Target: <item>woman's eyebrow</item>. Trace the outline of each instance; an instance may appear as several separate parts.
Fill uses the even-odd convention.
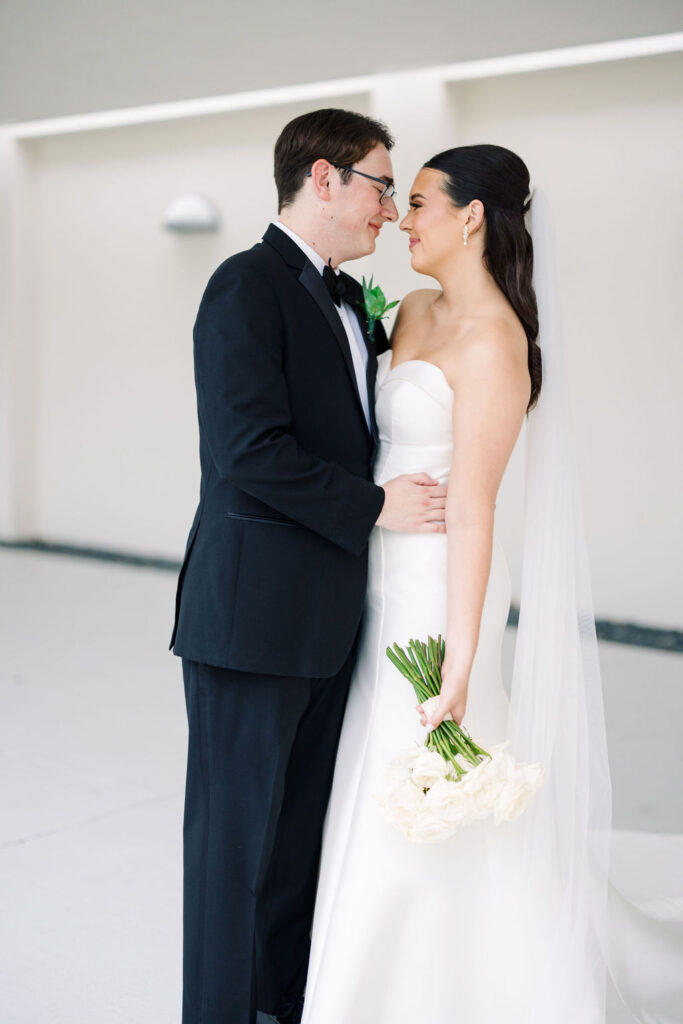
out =
[[[425,199],[425,196],[419,193],[413,193],[410,197],[411,202],[415,198]]]

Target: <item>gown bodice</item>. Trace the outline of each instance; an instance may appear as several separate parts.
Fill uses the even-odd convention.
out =
[[[389,350],[379,356],[376,389],[376,416],[380,437],[374,472],[375,483],[381,484],[398,475],[406,473],[426,472],[443,483],[447,483],[452,455],[452,418],[453,392],[440,368],[435,364],[422,360],[405,361],[391,368],[392,354]]]

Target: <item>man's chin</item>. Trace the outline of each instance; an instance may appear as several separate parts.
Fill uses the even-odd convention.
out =
[[[362,248],[360,244],[354,251],[352,255],[345,256],[340,262],[345,262],[360,259],[373,253],[374,253],[376,247],[375,240],[373,239],[363,244]]]

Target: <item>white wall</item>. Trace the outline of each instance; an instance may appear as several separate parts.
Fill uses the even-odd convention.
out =
[[[192,360],[192,324],[209,274],[228,255],[257,242],[277,208],[272,174],[272,145],[283,124],[303,108],[284,107],[140,127],[49,138],[25,145],[33,163],[37,261],[34,271],[34,297],[39,309],[38,448],[35,470],[35,531],[39,537],[175,556],[180,555],[199,494],[198,450]],[[216,235],[180,236],[161,230],[162,211],[175,196],[189,191],[206,193],[223,213],[223,229]],[[349,105],[362,110],[363,101],[351,96]]]
[[[31,164],[30,299],[22,299],[28,334],[31,314],[39,371],[25,369],[20,386],[37,396],[35,415],[25,403],[37,433],[31,480],[23,479],[24,515],[1,532],[32,533],[45,538],[179,556],[198,492],[198,463],[191,356],[191,327],[206,279],[225,255],[256,242],[276,208],[271,168],[273,142],[285,121],[311,104],[35,140],[21,144]],[[429,99],[429,88],[398,91],[398,79],[372,97],[346,97],[337,104],[386,117],[399,139],[396,155],[400,210],[405,210],[412,172],[437,149],[473,141],[497,142],[519,151],[550,198],[556,217],[567,345],[598,615],[662,625],[683,625],[683,600],[674,558],[679,542],[676,512],[683,496],[674,440],[680,432],[680,277],[683,81],[680,55],[458,84]],[[222,233],[204,237],[176,237],[160,230],[165,204],[184,191],[205,191],[225,215]],[[374,257],[349,268],[355,273],[374,273],[391,299],[426,282],[410,270],[404,236],[389,228]],[[502,489],[498,515],[517,578],[522,466],[516,458]]]
[[[457,91],[463,122],[463,143],[490,141],[519,151],[529,166],[533,179],[548,195],[555,217],[567,363],[574,403],[574,417],[596,608],[604,615],[664,625],[683,625],[683,582],[680,529],[683,494],[680,453],[683,430],[681,383],[683,379],[683,245],[683,57],[679,55],[528,75],[459,86]]]
[[[680,532],[683,485],[679,451],[683,435],[681,384],[683,377],[683,245],[683,56],[677,55],[503,77],[450,86],[448,117],[436,97],[426,102],[417,82],[411,98],[400,92],[393,103],[391,87],[373,105],[373,112],[396,125],[399,207],[404,212],[413,174],[432,153],[453,145],[492,142],[519,152],[551,202],[556,232],[566,351],[597,614],[664,626],[683,626],[683,580]],[[523,446],[516,449],[498,497],[497,520],[511,566],[514,594],[519,593],[523,496]],[[392,286],[391,298],[430,283],[409,269],[405,236],[390,232],[372,263]]]

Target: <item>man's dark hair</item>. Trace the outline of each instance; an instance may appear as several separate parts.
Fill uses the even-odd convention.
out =
[[[364,115],[340,109],[326,108],[302,115],[289,122],[282,131],[276,143],[274,153],[274,175],[278,193],[278,211],[293,202],[314,162],[319,159],[325,159],[338,166],[351,166],[361,160],[379,143],[390,151],[395,142],[385,125]],[[348,180],[350,175],[342,173],[342,179]]]

